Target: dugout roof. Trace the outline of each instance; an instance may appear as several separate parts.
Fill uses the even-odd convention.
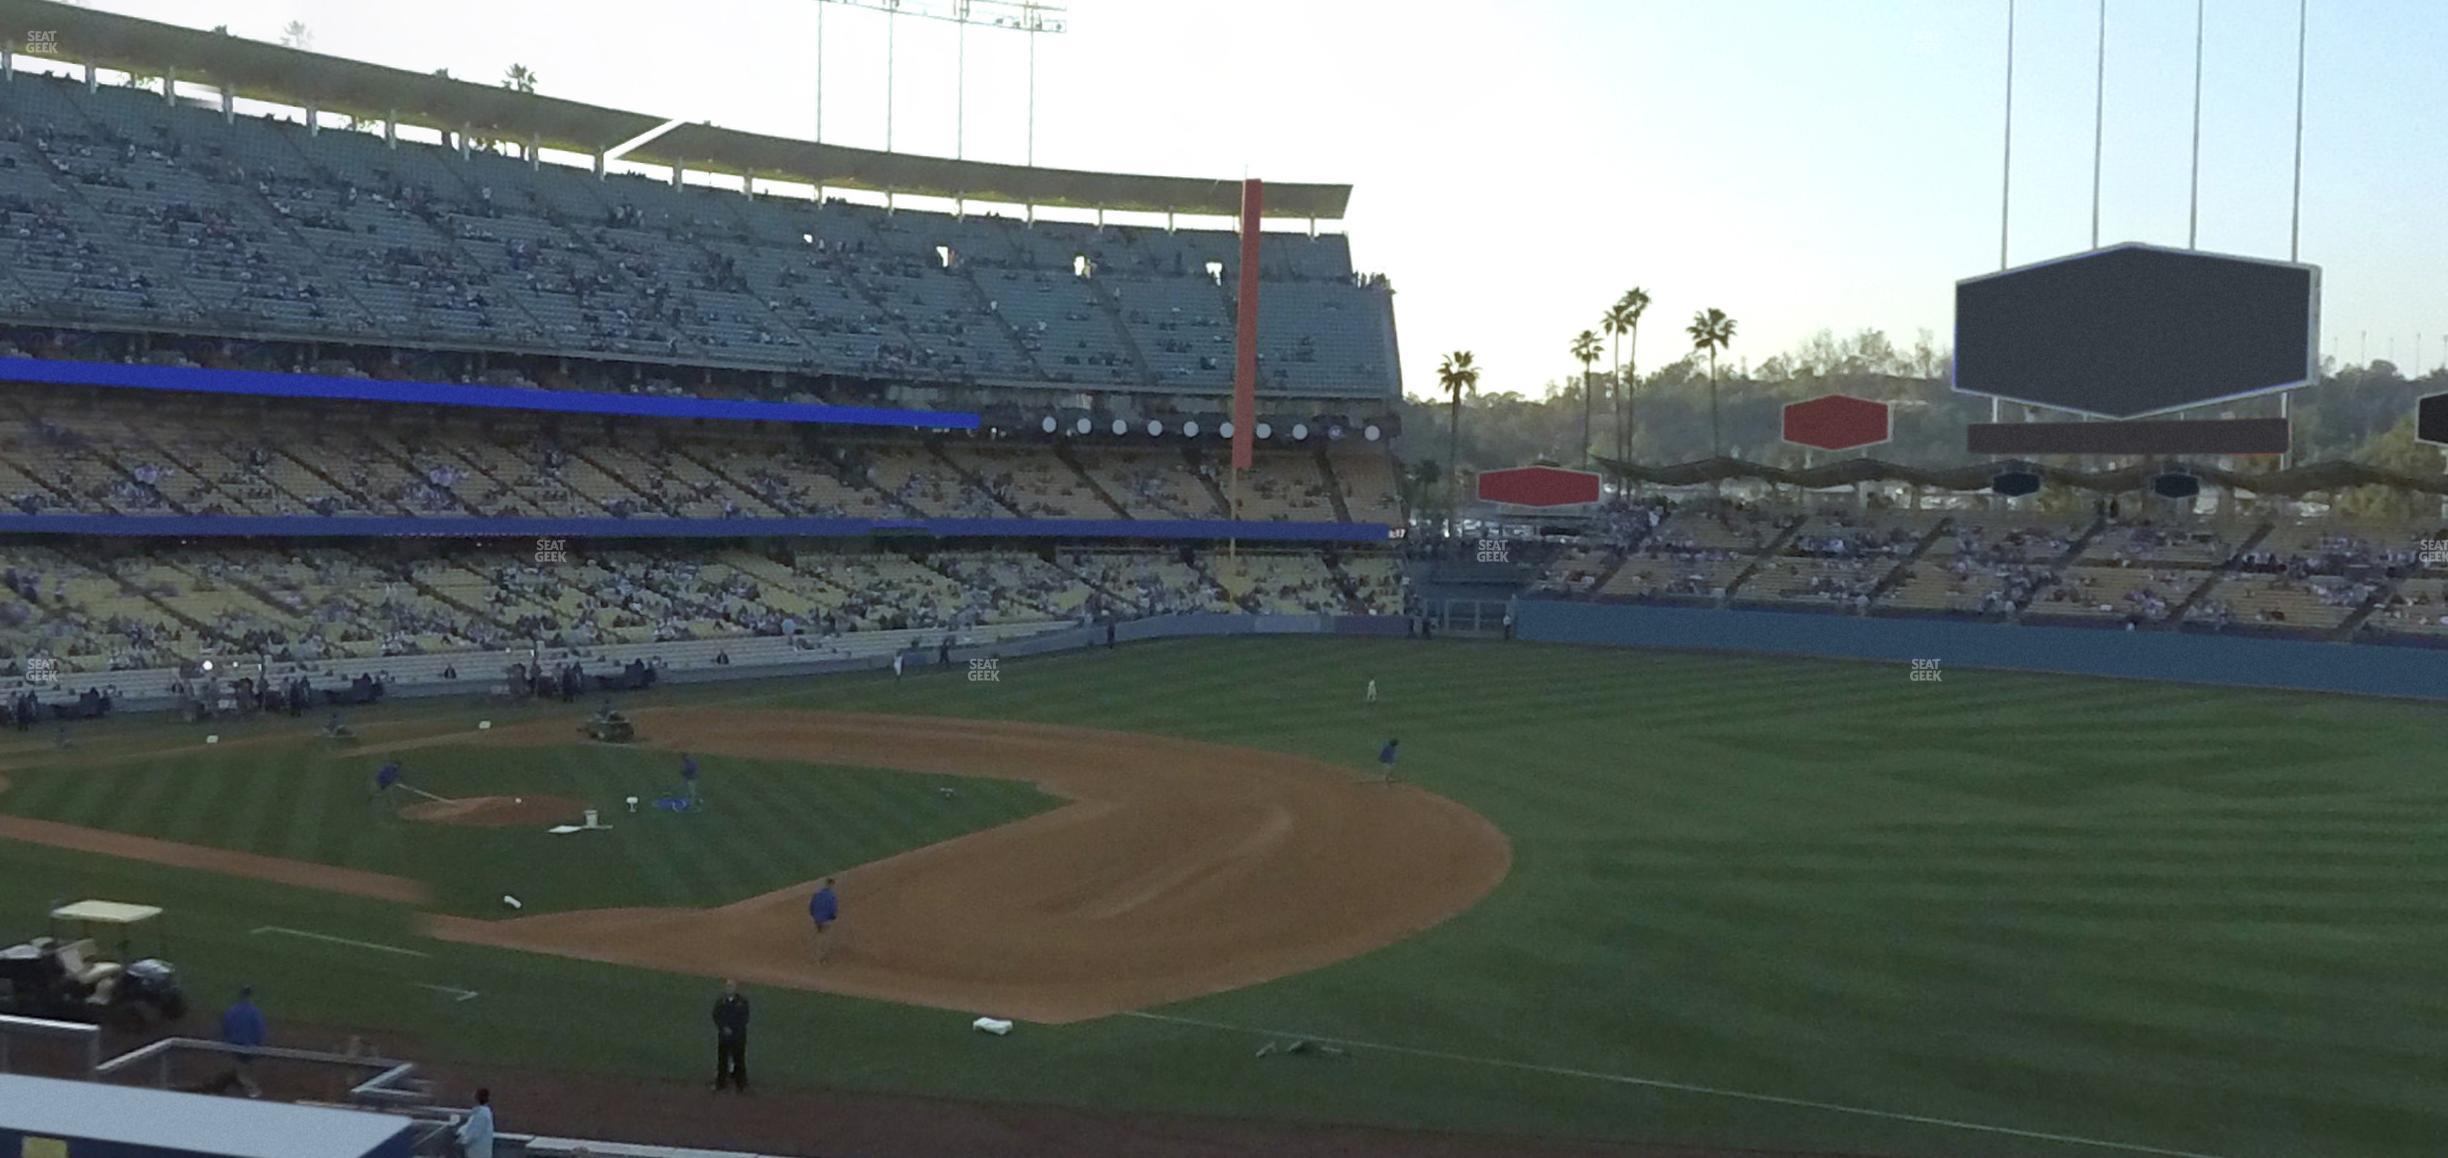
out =
[[[67,1153],[215,1155],[225,1158],[406,1158],[411,1148],[412,1121],[392,1115],[156,1090],[90,1081],[66,1081],[0,1074],[0,1141],[15,1135],[68,1140]]]
[[[16,50],[29,32],[54,32],[57,58],[120,71],[163,76],[228,90],[240,97],[378,121],[395,117],[402,122],[590,155],[600,153],[665,123],[669,118],[505,89],[488,79],[456,79],[345,59],[234,36],[42,0],[0,0],[0,32]],[[642,163],[878,192],[1047,206],[1233,216],[1239,213],[1239,181],[1037,168],[827,145],[700,124],[679,125],[626,157]],[[1347,212],[1350,185],[1268,183],[1264,210],[1268,217],[1338,220]]]

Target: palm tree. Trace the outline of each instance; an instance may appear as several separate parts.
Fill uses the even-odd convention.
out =
[[[1615,339],[1616,352],[1614,376],[1616,385],[1616,458],[1627,463],[1631,457],[1631,424],[1634,402],[1633,391],[1637,376],[1636,369],[1631,380],[1624,378],[1624,364],[1621,357],[1621,337],[1629,333],[1633,340],[1635,363],[1637,358],[1637,326],[1651,299],[1644,289],[1635,287],[1624,294],[1605,314],[1601,328]]]
[[[1581,437],[1584,467],[1588,466],[1591,456],[1593,399],[1591,375],[1593,365],[1601,350],[1601,343],[1593,331],[1584,329],[1574,338],[1571,347],[1571,355],[1583,364],[1582,388],[1584,409]]]
[[[1475,394],[1481,372],[1471,351],[1457,351],[1447,355],[1441,362],[1437,372],[1439,385],[1449,394],[1449,447],[1446,459],[1447,503],[1447,529],[1451,529],[1458,504],[1458,437],[1461,400],[1464,392]]]
[[[305,50],[311,48],[314,36],[308,26],[299,20],[292,20],[285,25],[280,35],[279,43],[292,49]]]
[[[1709,355],[1710,377],[1710,417],[1712,458],[1722,454],[1718,390],[1717,353],[1729,346],[1737,324],[1716,307],[1695,313],[1687,331],[1693,341],[1695,352],[1705,352]]]

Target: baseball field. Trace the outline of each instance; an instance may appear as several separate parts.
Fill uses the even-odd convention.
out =
[[[72,735],[0,735],[0,941],[36,932],[53,901],[89,896],[165,905],[171,956],[208,1013],[242,983],[256,986],[276,1033],[372,1033],[497,1089],[505,1129],[520,1130],[518,1074],[652,1093],[666,1114],[641,1139],[828,1153],[882,1152],[893,1124],[802,1120],[790,1138],[725,1136],[730,1111],[708,1103],[712,978],[743,977],[756,1004],[751,1067],[772,1096],[925,1097],[904,1122],[984,1104],[995,1122],[1144,1116],[1143,1153],[1195,1123],[1399,1126],[1372,1143],[1508,1153],[1512,1138],[1909,1156],[2162,1154],[2246,1158],[2433,1154],[2448,1125],[2438,1062],[2448,1038],[2448,849],[2437,707],[1961,670],[1915,682],[1904,668],[1488,643],[1285,639],[1156,644],[1006,663],[992,683],[947,673],[670,688],[633,700],[641,743],[609,746],[579,736],[581,709],[430,701],[359,712],[354,744],[317,737],[313,718],[200,727],[129,718]],[[804,898],[823,877],[839,877],[844,916],[819,963]],[[702,809],[662,811],[684,751],[702,764]],[[412,790],[370,800],[369,774],[397,759]],[[1401,738],[1400,783],[1376,784],[1378,748]],[[1020,1018],[1008,1038],[971,1032],[974,1014]],[[609,830],[547,834],[591,808]]]

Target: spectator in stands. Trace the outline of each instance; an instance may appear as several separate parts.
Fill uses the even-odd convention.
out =
[[[466,1158],[493,1158],[495,1126],[489,1088],[479,1088],[475,1095],[475,1102],[458,1131],[456,1139],[460,1153]]]
[[[264,1016],[255,1004],[251,987],[241,987],[236,1002],[225,1011],[221,1023],[221,1039],[224,1044],[248,1051],[259,1049],[265,1045],[268,1034]],[[229,1079],[250,1098],[261,1098],[262,1091],[254,1076],[254,1053],[241,1052],[233,1055],[233,1071]]]

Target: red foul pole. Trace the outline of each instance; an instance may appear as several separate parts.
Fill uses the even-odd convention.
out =
[[[1241,207],[1236,332],[1236,358],[1233,405],[1232,468],[1237,471],[1249,469],[1254,463],[1255,393],[1258,369],[1257,340],[1258,330],[1260,218],[1263,198],[1261,181],[1253,178],[1243,181]]]

